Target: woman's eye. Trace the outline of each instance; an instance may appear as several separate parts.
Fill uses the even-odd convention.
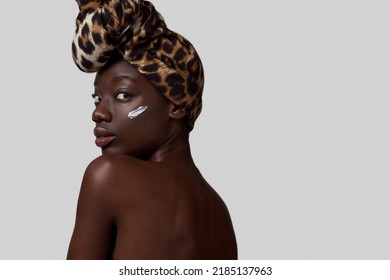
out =
[[[94,100],[95,103],[99,103],[101,101],[101,97],[98,95],[92,94],[92,96]]]
[[[125,93],[121,92],[123,93],[118,93],[116,97],[116,99],[121,100],[125,100],[129,98],[130,98],[130,94]]]

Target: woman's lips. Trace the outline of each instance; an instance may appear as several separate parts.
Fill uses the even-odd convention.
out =
[[[111,141],[113,141],[115,137],[116,136],[106,129],[101,127],[96,127],[94,130],[94,134],[96,137],[95,144],[99,147],[103,148],[108,145]]]

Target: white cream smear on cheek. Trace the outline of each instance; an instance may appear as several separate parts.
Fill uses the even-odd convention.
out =
[[[149,106],[141,106],[136,109],[130,112],[129,111],[128,118],[131,119],[132,119],[138,116],[144,112],[148,107]]]

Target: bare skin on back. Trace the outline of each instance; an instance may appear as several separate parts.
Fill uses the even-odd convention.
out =
[[[75,227],[68,253],[68,259],[237,259],[237,247],[234,231],[228,210],[220,197],[204,179],[192,160],[188,138],[188,129],[186,125],[184,112],[177,109],[161,95],[155,89],[147,80],[126,62],[121,61],[115,63],[97,74],[95,96],[100,96],[92,117],[98,128],[98,137],[114,137],[102,149],[102,156],[94,160],[88,167],[85,173],[80,192]],[[141,105],[147,105],[149,109],[133,120],[127,119],[127,112]],[[99,133],[100,128],[109,132]]]

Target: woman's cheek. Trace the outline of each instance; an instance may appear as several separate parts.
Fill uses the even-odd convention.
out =
[[[139,106],[137,109],[133,110],[128,113],[128,118],[131,120],[138,117],[139,116],[145,112],[148,108],[148,106]]]

